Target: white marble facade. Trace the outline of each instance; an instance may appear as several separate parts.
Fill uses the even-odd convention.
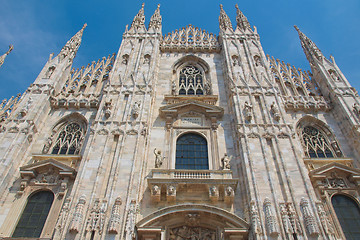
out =
[[[221,6],[219,19],[220,31],[218,36],[190,25],[168,34],[162,35],[162,20],[159,6],[145,27],[144,4],[125,33],[118,53],[101,59],[79,70],[72,70],[71,66],[81,41],[86,24],[63,48],[57,56],[51,56],[37,78],[24,94],[0,103],[0,138],[0,237],[11,239],[29,198],[40,190],[53,192],[54,199],[40,237],[46,239],[288,239],[346,239],[331,203],[333,194],[343,194],[359,202],[360,172],[359,168],[360,99],[332,58],[325,58],[315,44],[297,28],[302,46],[312,69],[307,72],[265,55],[256,30],[238,8],[234,26]],[[176,168],[177,139],[189,133],[196,134],[207,141],[208,170],[185,170]],[[313,142],[315,137],[323,142],[317,145]],[[327,156],[318,156],[317,148]]]

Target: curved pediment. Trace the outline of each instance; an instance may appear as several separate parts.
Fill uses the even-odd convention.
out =
[[[201,51],[216,52],[220,51],[220,45],[215,34],[207,32],[206,31],[191,25],[182,28],[174,31],[165,35],[162,42],[160,46],[162,51]]]

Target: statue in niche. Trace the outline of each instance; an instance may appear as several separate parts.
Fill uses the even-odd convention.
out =
[[[253,105],[249,104],[246,100],[244,106],[245,118],[247,121],[251,121],[252,117],[252,106]]]
[[[211,94],[211,90],[210,85],[208,82],[205,82],[204,87],[204,91],[206,95],[210,95]]]
[[[148,54],[144,56],[144,59],[143,64],[146,65],[150,64],[150,54],[149,56]]]
[[[160,168],[162,165],[163,161],[165,158],[166,157],[162,157],[162,153],[161,150],[157,150],[155,147],[154,151],[155,157],[155,168]]]
[[[339,81],[339,77],[336,72],[332,69],[331,68],[328,72],[330,73],[331,78],[335,81]]]
[[[122,63],[123,65],[127,65],[128,63],[129,56],[126,54],[122,56]]]
[[[273,114],[275,120],[278,121],[280,120],[280,117],[279,110],[275,102],[274,101],[271,105],[271,110]]]
[[[175,81],[172,82],[172,88],[171,86],[172,91],[172,95],[176,95],[176,86],[177,88]]]
[[[360,115],[360,105],[358,103],[354,103],[353,107],[353,111],[358,115]]]
[[[141,102],[135,102],[132,109],[132,115],[135,120],[139,115]]]
[[[226,154],[228,153],[224,153],[224,157],[221,159],[222,169],[225,170],[230,170],[231,166],[230,167],[230,163],[232,156],[230,157]]]
[[[47,139],[42,152],[45,154],[48,153],[49,150],[52,144],[52,137],[50,137]]]
[[[50,78],[52,75],[56,67],[55,66],[51,66],[51,68],[50,66],[45,74],[45,78]]]
[[[261,60],[260,56],[256,55],[255,57],[254,55],[254,59],[256,67],[262,66]]]

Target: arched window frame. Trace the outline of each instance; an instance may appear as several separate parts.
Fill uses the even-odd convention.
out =
[[[209,170],[210,165],[209,156],[209,144],[207,138],[201,134],[192,131],[190,132],[186,132],[178,136],[176,140],[175,159],[175,169],[184,170]],[[206,147],[206,152],[207,166],[204,168],[196,168],[197,165],[195,164],[190,163],[186,165],[193,165],[196,167],[194,168],[177,168],[177,155],[179,151],[179,146],[178,142],[180,139],[190,135],[197,136],[201,138],[205,141]],[[188,151],[184,151],[184,153],[186,152]],[[203,158],[202,156],[201,158]],[[198,166],[200,166],[199,164]]]
[[[53,192],[46,189],[41,189],[43,190],[36,191],[31,193],[27,198],[27,200],[24,208],[23,211],[20,216],[12,235],[14,237],[15,237],[36,238],[41,237],[43,231],[50,214],[52,208],[54,204],[55,198],[54,194]],[[22,224],[21,221],[25,220],[26,216],[23,214],[28,214],[28,212],[29,210],[34,210],[35,206],[31,209],[30,208],[29,201],[33,199],[32,198],[38,194],[42,193],[46,193],[45,192],[51,194],[52,198],[50,205],[47,212],[46,217],[47,218],[43,219],[44,221],[42,224],[41,230],[37,236],[26,234],[22,234],[18,232],[16,232],[19,226],[19,228],[26,227],[24,226],[19,225]],[[40,206],[44,206],[42,203]],[[29,222],[30,220],[26,221]],[[41,226],[36,226],[39,227]]]
[[[336,212],[333,201],[334,197],[340,196],[344,197],[348,199],[353,202],[356,206],[359,212],[360,212],[360,204],[359,199],[352,195],[353,194],[348,194],[345,192],[338,192],[340,193],[335,193],[330,196],[329,200],[333,214],[336,216],[336,220],[337,224],[340,228],[342,232],[343,236],[343,237],[347,237],[349,235],[345,235],[345,233],[343,227],[341,223],[341,219]]]
[[[208,166],[209,166],[208,170],[213,170],[217,167],[214,161],[217,161],[214,159],[214,153],[212,148],[210,147],[214,144],[211,137],[210,136],[210,132],[206,131],[190,130],[179,130],[178,134],[174,140],[171,147],[172,151],[171,160],[169,163],[169,168],[172,169],[176,169],[176,158],[177,144],[177,140],[181,137],[187,134],[194,134],[198,135],[202,137],[206,140],[207,144],[208,158]],[[185,170],[187,169],[182,169]]]
[[[306,156],[310,158],[332,158],[343,157],[342,152],[333,132],[326,125],[326,124],[319,120],[310,116],[307,116],[301,119],[297,125],[297,132],[303,147],[303,150]],[[323,137],[323,147],[319,150],[323,150],[324,156],[319,157],[319,153],[317,152],[318,148],[314,148],[309,149],[309,144],[305,142],[304,137],[304,130],[312,128],[318,130],[318,135]],[[332,154],[325,153],[327,148]],[[310,153],[310,149],[315,150]]]
[[[211,95],[213,91],[209,72],[210,67],[209,66],[204,60],[198,57],[192,55],[188,55],[176,61],[172,67],[173,71],[172,87],[171,87],[173,96],[174,95],[183,95],[187,96],[200,95],[200,96],[207,95]],[[186,89],[186,93],[184,94],[179,93],[181,89],[180,79],[181,71],[187,67],[188,66],[192,66],[198,69],[202,78],[202,86],[200,87],[196,87],[195,85],[194,89],[195,93],[193,94],[188,94],[188,89]],[[196,94],[197,89],[198,90],[201,89],[202,93],[203,94]]]
[[[86,133],[87,125],[88,125],[86,119],[80,114],[74,113],[62,119],[57,123],[53,126],[51,136],[47,139],[43,148],[43,153],[46,153],[58,155],[78,155],[80,154]],[[71,137],[70,142],[61,140],[61,134],[63,139],[69,135],[67,127],[75,124],[79,126],[79,130],[75,132],[78,136],[76,139],[71,133],[72,139]],[[71,148],[75,144],[76,144],[75,148]],[[60,148],[56,148],[59,146],[60,144]],[[67,145],[67,148],[64,147]],[[65,131],[65,136],[64,134]]]

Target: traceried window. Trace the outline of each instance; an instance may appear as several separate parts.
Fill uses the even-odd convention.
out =
[[[191,134],[186,134],[182,136],[177,139],[176,148],[176,160],[175,169],[194,169],[196,170],[209,169],[208,160],[208,154],[207,143],[206,139],[201,136],[197,134],[189,133]]]
[[[79,154],[79,153],[81,149],[81,143],[83,138],[84,130],[79,123],[75,122],[69,122],[60,129],[57,139],[53,146],[52,153],[53,154]]]
[[[204,89],[204,85],[203,81],[204,81],[202,72],[197,67],[190,65],[188,65],[181,69],[179,76],[179,95],[203,95],[205,90]]]
[[[305,126],[302,131],[302,138],[306,155],[311,158],[332,158],[336,156],[334,150],[330,144],[325,134],[318,129],[314,127],[310,126]]]
[[[337,217],[339,221],[346,238],[346,239],[351,240],[360,239],[360,209],[358,205],[355,201],[348,197],[343,195],[334,195],[331,201]]]
[[[27,204],[23,212],[14,232],[12,236],[14,238],[23,238],[21,237],[30,238],[36,238],[40,237],[42,230],[44,226],[52,204],[54,197],[53,193],[48,191],[40,191],[29,197]]]

